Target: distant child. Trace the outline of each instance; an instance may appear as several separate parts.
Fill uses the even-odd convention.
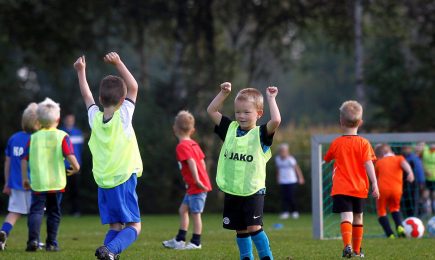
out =
[[[162,242],[164,247],[176,249],[202,249],[201,241],[202,225],[201,214],[203,211],[208,191],[212,189],[204,160],[205,156],[197,142],[191,139],[191,137],[195,131],[195,120],[192,114],[187,111],[180,111],[176,117],[173,129],[175,134],[179,141],[179,143],[176,148],[176,156],[180,166],[182,175],[188,189],[179,209],[180,219],[180,227],[176,238]],[[186,245],[186,235],[189,224],[189,212],[192,217],[194,224],[194,228],[191,241]]]
[[[422,158],[424,169],[426,176],[426,187],[429,191],[429,198],[431,201],[431,211],[435,213],[435,143],[434,143],[427,146],[425,146],[422,153]]]
[[[6,241],[14,225],[21,215],[29,213],[31,201],[31,192],[24,189],[22,185],[21,168],[21,157],[28,142],[31,134],[39,129],[39,125],[36,112],[37,108],[37,103],[30,103],[24,111],[22,115],[21,125],[23,130],[12,135],[9,139],[5,152],[6,156],[4,170],[5,183],[3,189],[3,193],[9,196],[8,213],[0,231],[0,250],[5,250]]]
[[[403,156],[397,155],[394,154],[389,145],[385,144],[380,144],[375,148],[376,155],[378,159],[375,166],[376,173],[379,189],[380,196],[376,203],[378,218],[378,220],[388,238],[396,238],[390,226],[387,214],[387,206],[395,223],[398,237],[405,237],[405,232],[402,223],[403,220],[400,211],[400,204],[402,196],[403,186],[403,171],[406,171],[406,180],[410,183],[414,181],[414,175],[410,165]]]
[[[379,192],[373,162],[376,158],[371,145],[367,140],[357,135],[358,128],[362,125],[363,107],[356,101],[345,101],[340,108],[340,124],[343,131],[343,135],[335,139],[332,143],[324,158],[327,163],[335,159],[332,180],[332,189],[331,194],[333,202],[333,213],[340,213],[341,221],[341,231],[344,247],[342,256],[349,258],[353,255],[363,257],[361,246],[363,235],[363,214],[364,202],[368,195],[369,185],[367,175],[370,179],[372,187],[372,195],[375,199],[379,197]]]
[[[266,163],[271,157],[270,147],[272,143],[274,134],[282,120],[275,98],[278,93],[277,87],[268,87],[266,91],[271,117],[267,124],[256,126],[257,120],[263,116],[263,95],[257,89],[247,88],[240,90],[234,101],[235,121],[223,116],[219,111],[231,91],[231,83],[226,82],[220,85],[221,91],[208,106],[207,111],[215,126],[215,133],[224,141],[219,157],[216,180],[219,187],[225,194],[223,218],[223,227],[227,229],[236,230],[237,236],[237,242],[241,260],[254,259],[252,241],[255,245],[260,259],[273,259],[268,237],[262,228],[263,209],[266,190],[265,182],[266,174]]]
[[[59,247],[57,239],[57,235],[61,216],[61,202],[63,193],[67,182],[66,176],[78,172],[80,167],[77,161],[68,135],[63,131],[57,129],[60,118],[60,105],[47,97],[43,102],[39,103],[37,109],[37,116],[41,129],[32,135],[21,158],[22,177],[24,189],[32,189],[32,195],[30,212],[28,216],[28,228],[29,232],[26,251],[36,251],[39,246],[40,229],[45,210],[47,216],[47,228],[46,251],[58,251]],[[71,168],[66,170],[64,162],[65,157],[69,161]],[[28,167],[30,167],[30,182],[28,176]]]
[[[299,218],[299,213],[297,209],[296,200],[296,196],[297,186],[305,183],[303,175],[301,170],[296,160],[289,152],[289,147],[287,143],[282,143],[279,147],[279,154],[275,158],[275,162],[277,170],[277,181],[281,188],[282,212],[280,216],[281,219],[288,219],[290,215],[295,219]]]
[[[98,187],[98,205],[102,224],[109,224],[110,228],[105,237],[103,246],[96,249],[95,256],[99,259],[117,259],[121,253],[136,240],[141,230],[141,222],[137,196],[136,192],[137,178],[142,175],[143,166],[134,130],[132,125],[132,121],[138,89],[138,84],[117,53],[111,52],[104,57],[104,61],[115,66],[122,77],[108,75],[101,80],[99,94],[99,100],[104,109],[101,113],[95,102],[86,79],[86,64],[84,56],[78,58],[74,65],[78,75],[80,89],[88,112],[89,122],[92,131],[89,144],[93,159],[93,175]]]

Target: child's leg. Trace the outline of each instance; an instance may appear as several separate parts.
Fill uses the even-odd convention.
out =
[[[46,194],[32,194],[32,201],[29,215],[28,216],[28,240],[27,242],[39,241],[40,228],[44,213],[44,209],[46,201]]]
[[[47,194],[46,208],[47,218],[47,234],[46,245],[48,246],[52,245],[54,246],[58,246],[57,239],[57,235],[60,222],[61,214],[61,210],[60,206],[62,198],[62,193],[58,192],[59,193],[53,193]]]
[[[290,184],[289,187],[289,204],[290,212],[295,212],[299,211],[297,209],[295,198],[296,198],[296,189],[298,184]]]
[[[289,203],[290,205],[289,199],[290,195],[289,194],[289,184],[281,184],[280,186],[281,190],[281,194],[282,210],[283,214],[285,212],[289,212]]]
[[[189,211],[191,214],[194,224],[194,228],[192,238],[190,242],[198,246],[201,244],[202,224],[201,213],[203,212],[207,195],[207,193],[203,192],[205,193],[196,194],[191,196],[189,206]]]
[[[17,220],[19,219],[21,215],[20,213],[10,212],[9,212],[5,219],[5,220],[0,230],[5,232],[8,237],[10,233]]]
[[[355,253],[358,254],[360,253],[361,245],[363,237],[363,213],[354,213],[353,216],[352,235],[352,247]]]
[[[103,245],[107,246],[107,244],[111,242],[118,234],[122,229],[123,227],[124,226],[120,223],[112,223],[111,225],[110,223],[110,228],[106,234]]]
[[[253,241],[257,249],[258,254],[260,259],[262,260],[266,260],[273,259],[272,252],[271,252],[269,240],[266,234],[260,225],[255,225],[253,226],[248,226],[248,232],[250,233],[252,241]]]
[[[186,235],[189,225],[189,212],[188,205],[184,203],[184,200],[179,209],[180,221],[180,225],[178,233],[176,236],[176,241],[186,241]]]
[[[386,237],[391,237],[389,236],[393,235],[393,231],[391,229],[389,221],[387,215],[387,209],[386,211],[387,203],[387,198],[390,196],[387,194],[383,193],[380,198],[376,201],[377,211],[378,216],[378,220],[384,231],[386,235]]]
[[[248,230],[239,230],[235,232],[237,232],[237,236],[236,241],[239,249],[240,257],[241,260],[254,260],[254,259],[251,236],[248,232]]]
[[[194,228],[192,238],[190,242],[198,246],[201,244],[202,225],[201,213],[193,213],[191,214],[194,224]]]
[[[131,245],[137,238],[141,230],[141,223],[139,222],[130,222],[132,223],[127,223],[125,228],[120,231],[116,236],[116,237],[112,239],[112,241],[105,246],[109,249],[109,251],[115,254],[119,254]]]
[[[347,245],[351,245],[352,235],[352,234],[353,212],[342,212],[341,214],[340,212],[341,221],[340,228],[341,226],[341,230],[342,240],[345,248]]]

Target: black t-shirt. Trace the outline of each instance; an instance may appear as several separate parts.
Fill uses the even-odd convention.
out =
[[[272,145],[273,141],[274,133],[269,134],[268,132],[267,134],[267,124],[264,124],[260,126],[260,141],[262,145],[263,151],[266,152],[268,148]],[[220,137],[222,141],[225,141],[225,138],[230,125],[233,121],[231,119],[223,115],[220,124],[215,126],[214,132]],[[241,136],[245,135],[248,131],[241,130],[239,126],[237,133],[237,136]]]

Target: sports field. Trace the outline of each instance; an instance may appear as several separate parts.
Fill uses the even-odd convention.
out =
[[[136,243],[121,255],[121,259],[238,259],[238,253],[233,232],[222,229],[220,215],[214,214],[204,214],[204,222],[203,249],[195,251],[177,251],[166,249],[161,246],[161,241],[173,237],[177,230],[178,219],[176,215],[162,215],[142,216],[142,233]],[[54,253],[48,253],[44,251],[39,251],[35,253],[28,253],[24,251],[27,235],[25,219],[20,220],[10,237],[6,251],[0,253],[0,259],[94,259],[93,255],[96,248],[100,245],[106,230],[99,222],[98,216],[88,216],[76,218],[66,216],[62,220],[59,236],[61,251]],[[303,214],[299,220],[279,220],[276,215],[267,215],[265,219],[265,229],[270,238],[275,259],[341,259],[341,240],[331,240],[320,241],[311,239],[311,216]],[[427,238],[416,240],[401,239],[391,240],[376,238],[363,240],[363,248],[368,259],[435,259],[435,239]],[[283,223],[283,229],[274,229],[273,225],[277,223]],[[190,240],[191,233],[189,231],[188,236]],[[44,231],[42,237],[46,237]]]

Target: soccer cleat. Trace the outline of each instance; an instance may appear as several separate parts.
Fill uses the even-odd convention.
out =
[[[0,231],[0,251],[1,251],[5,250],[6,244],[7,236],[6,232],[2,231]]]
[[[344,249],[343,248],[343,252],[342,257],[351,258],[352,254],[352,249],[351,245],[346,245]]]
[[[39,242],[35,240],[33,241],[31,241],[27,243],[27,246],[25,251],[30,252],[34,252],[38,250],[39,248]]]
[[[47,250],[45,251],[51,252],[55,252],[60,251],[60,249],[57,245],[47,244],[45,248]],[[38,247],[40,250],[39,244]]]
[[[289,212],[284,212],[280,214],[279,218],[284,220],[289,218],[290,215]]]
[[[202,247],[201,243],[200,245],[197,245],[193,243],[189,242],[184,248],[180,248],[183,250],[190,250],[201,249]]]
[[[115,254],[109,251],[109,250],[106,246],[102,246],[98,248],[97,247],[95,254],[96,258],[100,260],[117,260],[121,257],[120,256],[119,254]]]
[[[292,214],[291,214],[293,219],[298,219],[299,217],[299,212],[295,211],[296,212],[292,212]]]
[[[397,233],[399,238],[405,238],[406,236],[405,232],[404,227],[400,225],[400,226],[397,227]]]
[[[177,241],[174,237],[173,239],[165,241],[162,242],[162,245],[167,248],[174,249],[184,249],[185,245],[185,241]]]
[[[386,238],[390,239],[395,239],[396,238],[394,234],[392,234]]]
[[[354,251],[352,255],[353,257],[357,257],[364,258],[365,256],[362,250],[362,249],[361,247],[359,253],[357,253]]]

